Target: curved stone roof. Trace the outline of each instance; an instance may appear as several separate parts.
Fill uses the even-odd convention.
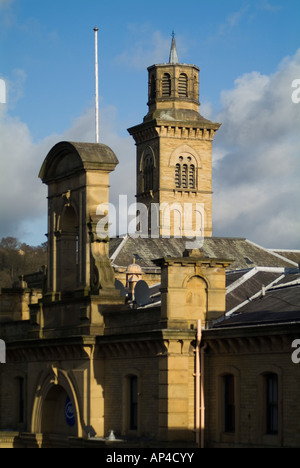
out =
[[[105,170],[112,171],[119,162],[114,152],[107,146],[103,144],[99,144],[75,142],[68,142],[64,141],[57,144],[52,148],[45,159],[39,174],[39,177],[46,183],[52,180],[64,177],[83,170]]]

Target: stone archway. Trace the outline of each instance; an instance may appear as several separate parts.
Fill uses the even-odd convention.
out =
[[[75,411],[71,400],[68,394],[64,388],[58,385],[52,387],[44,400],[41,415],[41,434],[54,434],[68,436],[77,436],[77,427]]]
[[[66,372],[56,368],[52,368],[41,380],[40,386],[38,385],[35,396],[33,406],[31,428],[31,433],[42,434],[55,434],[67,437],[73,436],[78,437],[82,437],[82,428],[78,400],[74,387]]]

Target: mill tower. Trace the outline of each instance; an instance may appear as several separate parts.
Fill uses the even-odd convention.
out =
[[[141,124],[133,127],[128,130],[135,140],[137,148],[137,202],[146,206],[148,211],[148,230],[153,234],[153,218],[158,211],[156,206],[160,207],[157,232],[159,236],[183,237],[191,231],[205,237],[211,237],[213,232],[212,221],[212,143],[215,133],[220,127],[220,123],[214,123],[202,117],[199,111],[199,75],[200,69],[194,65],[184,64],[179,62],[174,34],[173,33],[170,55],[168,63],[152,65],[148,69],[149,78],[148,93],[148,113]]]

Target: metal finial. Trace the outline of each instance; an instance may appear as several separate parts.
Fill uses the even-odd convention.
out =
[[[175,64],[179,63],[177,51],[175,37],[175,33],[173,30],[172,35],[172,39],[170,55],[169,59],[169,63],[171,64]]]

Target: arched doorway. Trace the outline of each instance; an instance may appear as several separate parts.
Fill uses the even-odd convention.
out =
[[[77,423],[76,411],[70,398],[65,389],[58,385],[52,387],[49,391],[43,403],[41,418],[41,433],[46,434],[54,434],[68,436],[76,436],[78,432]]]
[[[32,409],[31,432],[35,434],[56,435],[66,438],[71,436],[82,437],[83,435],[79,405],[78,396],[70,379],[66,371],[52,367],[51,371],[47,370],[43,374],[37,385]]]

